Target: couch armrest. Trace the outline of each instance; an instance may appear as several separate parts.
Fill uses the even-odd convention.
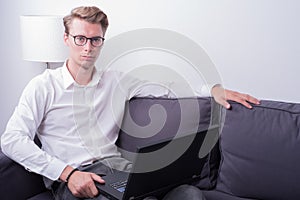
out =
[[[1,200],[22,199],[26,199],[42,192],[46,190],[41,176],[30,172],[24,169],[23,167],[12,160],[5,155],[3,153],[0,148],[0,183],[1,187],[0,188]]]

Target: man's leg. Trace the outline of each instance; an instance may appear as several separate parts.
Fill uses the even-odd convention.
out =
[[[60,183],[65,185],[66,186],[62,186],[60,190],[59,190],[55,196],[55,200],[83,200],[83,198],[78,198],[74,196],[73,195],[64,183]],[[106,197],[100,194],[100,195],[96,196],[98,197],[92,198],[87,198],[84,200],[109,200]]]
[[[205,200],[205,198],[200,189],[194,186],[190,185],[182,185],[175,188],[168,193],[167,194],[163,199],[164,200]]]

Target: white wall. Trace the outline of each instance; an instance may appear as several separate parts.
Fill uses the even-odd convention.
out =
[[[296,0],[185,0],[96,0],[25,0],[0,1],[1,16],[0,21],[2,26],[0,41],[1,47],[0,55],[2,67],[0,77],[1,85],[0,90],[2,95],[1,104],[0,134],[4,131],[6,123],[10,116],[26,83],[34,76],[44,70],[45,66],[41,63],[32,63],[21,59],[19,16],[25,14],[52,14],[65,15],[74,7],[81,5],[98,5],[109,15],[110,25],[107,35],[108,39],[123,32],[141,28],[160,28],[172,30],[185,35],[193,40],[203,47],[215,64],[221,75],[225,86],[232,89],[248,93],[262,99],[269,99],[283,101],[300,102],[300,96],[296,89],[300,84],[298,76],[300,72],[299,64],[300,46],[300,29],[299,25],[300,11],[300,1]]]

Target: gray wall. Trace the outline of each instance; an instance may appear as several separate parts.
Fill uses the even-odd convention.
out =
[[[0,76],[1,86],[1,103],[0,134],[4,131],[6,123],[10,116],[26,83],[34,76],[42,72],[45,68],[44,64],[25,61],[21,59],[19,16],[25,14],[52,14],[65,15],[72,8],[79,5],[98,5],[109,15],[110,25],[107,35],[108,39],[123,32],[141,28],[160,28],[172,30],[185,35],[201,45],[215,64],[223,80],[225,87],[251,94],[259,98],[295,102],[300,102],[300,96],[296,89],[300,84],[299,74],[300,36],[299,20],[300,1],[296,0],[185,0],[101,0],[62,0],[25,0],[0,1],[1,15],[0,20],[2,26],[0,39],[1,45],[0,55],[2,68]]]

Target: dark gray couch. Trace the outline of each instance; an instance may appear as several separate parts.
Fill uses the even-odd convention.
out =
[[[133,132],[141,130],[137,127],[158,123],[151,119],[152,114],[156,112],[167,116],[163,127],[152,137],[145,139],[132,137],[121,130],[117,145],[122,149],[135,152],[135,146],[151,141],[172,136],[179,131],[189,132],[207,127],[211,124],[225,122],[218,141],[211,137],[212,149],[206,159],[206,164],[201,172],[202,176],[201,180],[194,183],[203,190],[207,200],[246,200],[250,199],[271,200],[295,200],[300,198],[300,104],[271,101],[262,101],[260,105],[250,110],[236,103],[232,103],[232,109],[226,111],[214,103],[211,98],[185,99],[180,99],[144,98],[137,98],[131,100],[127,106],[123,122],[124,130]],[[7,200],[37,199],[41,200],[52,199],[51,193],[45,189],[40,176],[27,171],[0,152],[0,199]],[[131,118],[135,123],[139,126],[132,126]],[[221,121],[223,116],[226,121]],[[153,106],[158,104],[162,106]]]

